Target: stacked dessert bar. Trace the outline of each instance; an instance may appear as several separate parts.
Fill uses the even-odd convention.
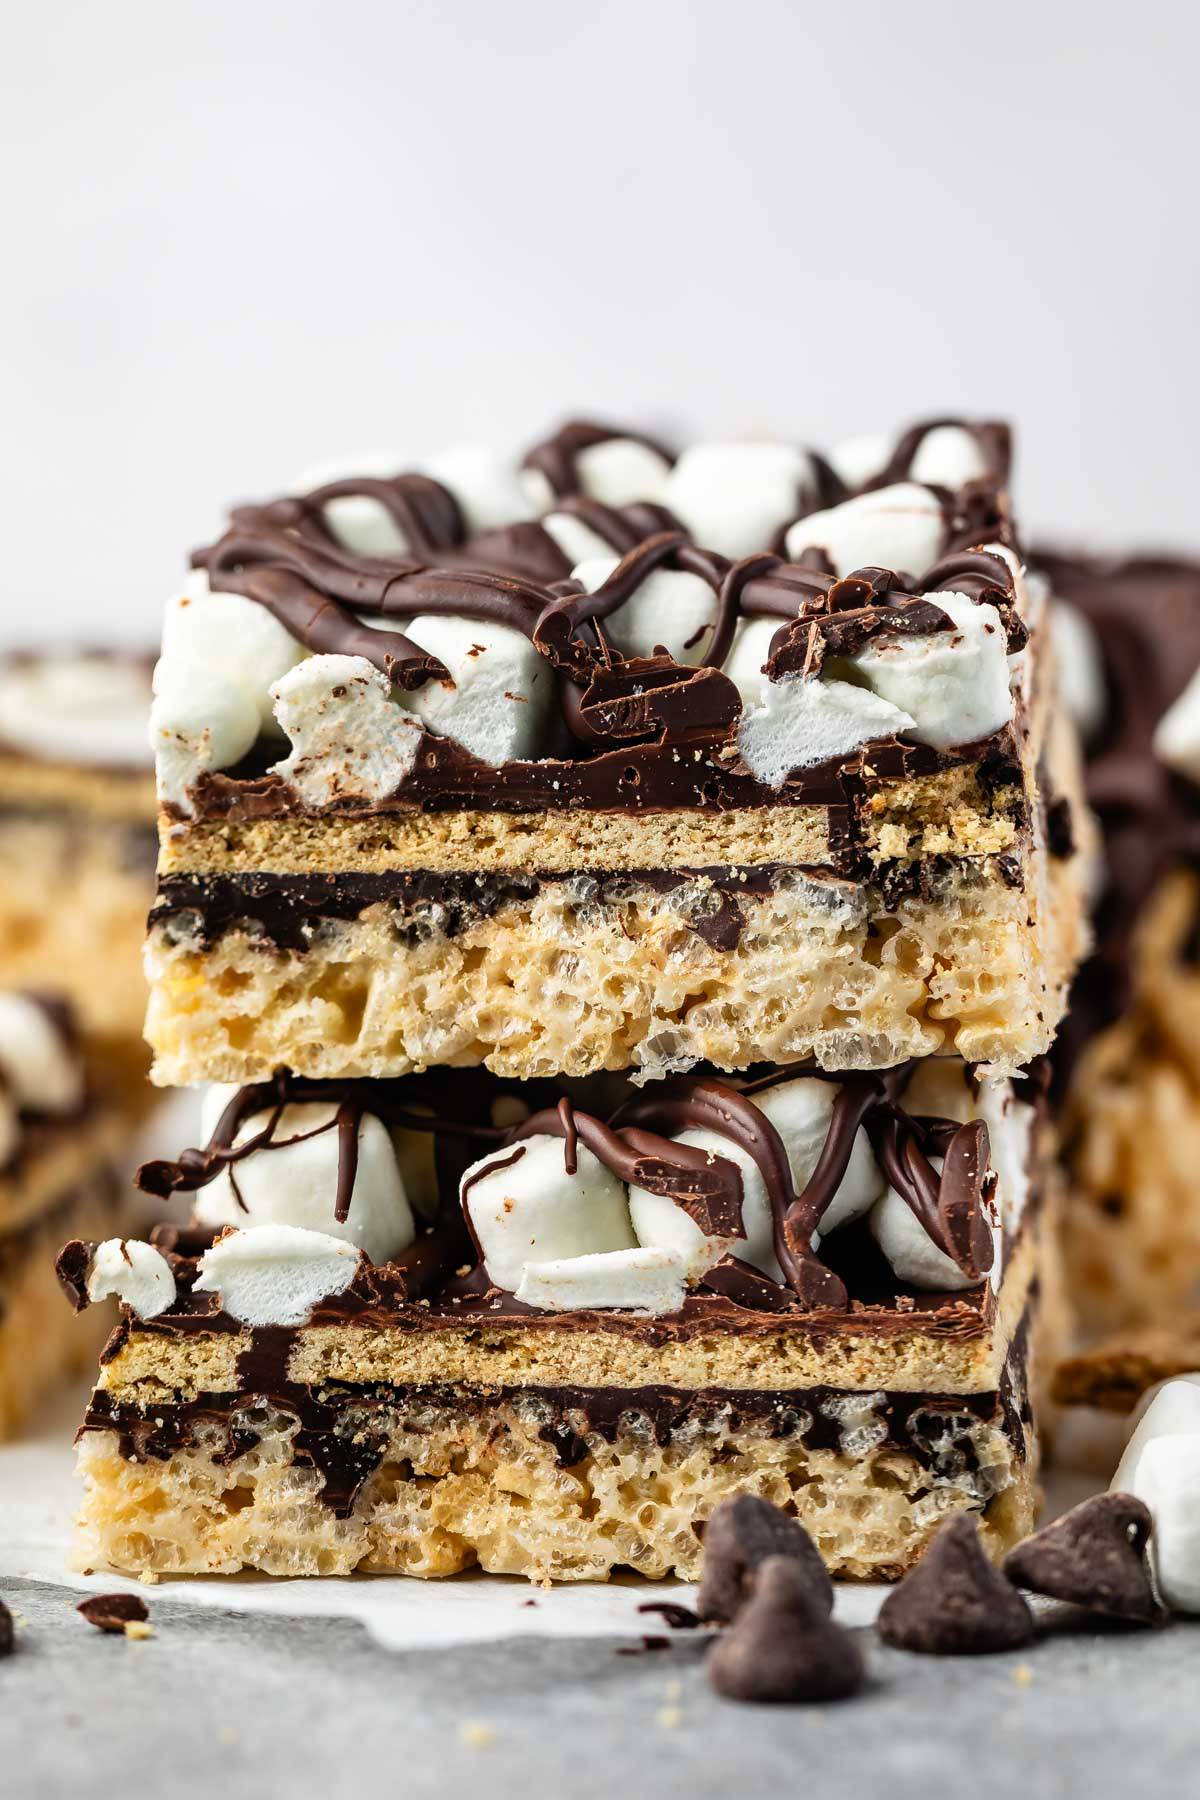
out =
[[[750,1489],[799,1515],[834,1571],[893,1576],[909,1566],[947,1512],[972,1510],[998,1550],[1029,1528],[1038,1453],[1028,1394],[1056,1308],[1039,1084],[1022,1073],[1049,1048],[1084,941],[1090,833],[1072,728],[1058,704],[1044,588],[1028,584],[1007,500],[1008,437],[1002,426],[941,421],[820,455],[781,444],[701,444],[676,455],[649,438],[573,423],[510,466],[476,452],[312,477],[286,498],[238,508],[169,608],[155,687],[162,856],[147,949],[156,1080],[210,1083],[202,1144],[142,1170],[141,1185],[176,1209],[147,1243],[69,1245],[62,1275],[79,1306],[116,1289],[124,1306],[81,1432],[83,1561],[131,1570],[450,1573],[474,1565],[547,1579],[696,1572],[704,1521],[723,1497]]]

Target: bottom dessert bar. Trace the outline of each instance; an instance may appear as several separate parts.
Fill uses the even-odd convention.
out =
[[[1007,1083],[947,1061],[837,1080],[781,1069],[739,1087],[707,1076],[671,1079],[639,1093],[620,1078],[590,1084],[514,1084],[481,1074],[328,1085],[286,1077],[210,1099],[208,1146],[141,1171],[150,1192],[194,1191],[193,1224],[158,1227],[152,1243],[67,1245],[59,1273],[78,1306],[116,1290],[125,1303],[79,1436],[84,1495],[78,1561],[133,1572],[403,1573],[442,1576],[473,1567],[545,1580],[697,1574],[704,1521],[724,1497],[749,1490],[783,1505],[805,1524],[834,1572],[891,1579],[909,1567],[946,1513],[971,1510],[997,1553],[1030,1529],[1037,1498],[1036,1393],[1062,1323],[1038,1107]]]

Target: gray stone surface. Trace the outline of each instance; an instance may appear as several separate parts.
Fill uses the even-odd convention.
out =
[[[808,1708],[742,1708],[715,1698],[704,1679],[702,1644],[678,1633],[667,1651],[620,1656],[615,1640],[522,1640],[450,1651],[388,1654],[356,1624],[328,1620],[274,1621],[148,1601],[157,1635],[141,1643],[99,1634],[75,1614],[76,1594],[39,1584],[8,1581],[3,1594],[19,1618],[18,1653],[0,1665],[0,1792],[23,1796],[266,1796],[456,1796],[467,1784],[486,1783],[488,1796],[681,1796],[922,1796],[1153,1800],[1196,1793],[1200,1785],[1200,1626],[1178,1623],[1157,1634],[1080,1629],[1045,1639],[1024,1652],[984,1659],[924,1659],[870,1644],[871,1688],[852,1702]]]

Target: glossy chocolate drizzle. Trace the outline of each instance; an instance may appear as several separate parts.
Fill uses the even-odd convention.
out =
[[[466,1200],[473,1182],[521,1159],[528,1138],[545,1135],[562,1138],[565,1171],[575,1174],[580,1143],[621,1181],[673,1199],[706,1235],[742,1239],[743,1178],[735,1160],[678,1142],[674,1135],[694,1128],[710,1132],[752,1158],[764,1182],[772,1212],[774,1246],[787,1289],[728,1253],[703,1285],[758,1310],[847,1308],[846,1284],[813,1251],[813,1237],[848,1168],[857,1130],[866,1128],[883,1172],[934,1242],[974,1282],[991,1267],[993,1248],[986,1207],[994,1188],[986,1126],[908,1113],[901,1101],[915,1064],[882,1074],[829,1077],[807,1068],[774,1070],[741,1089],[712,1076],[674,1077],[621,1102],[606,1118],[575,1104],[550,1082],[523,1084],[519,1091],[546,1102],[513,1127],[489,1124],[486,1097],[504,1090],[456,1071],[385,1081],[314,1082],[278,1070],[271,1080],[242,1087],[226,1106],[206,1147],[185,1150],[177,1160],[148,1162],[137,1174],[138,1186],[159,1198],[203,1187],[228,1169],[236,1187],[236,1165],[252,1155],[286,1147],[302,1138],[336,1131],[339,1151],[334,1216],[348,1218],[358,1169],[358,1135],[365,1115],[373,1114],[392,1127],[434,1134],[439,1187],[438,1213],[431,1231],[383,1273],[409,1291],[429,1291],[449,1275],[469,1235],[482,1266]],[[753,1099],[763,1089],[801,1074],[840,1083],[822,1153],[803,1191],[795,1192],[784,1141]],[[329,1121],[302,1133],[280,1133],[285,1107],[314,1101],[333,1108]],[[463,1291],[481,1292],[492,1287],[480,1265]],[[464,1181],[465,1170],[490,1144],[498,1151]],[[262,1122],[237,1143],[243,1125],[261,1117]],[[943,1157],[940,1175],[929,1159]],[[475,1107],[463,1104],[474,1089]]]

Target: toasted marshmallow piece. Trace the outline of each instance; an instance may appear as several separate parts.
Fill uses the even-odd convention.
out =
[[[83,1075],[79,1058],[44,1007],[28,996],[14,992],[0,992],[0,1069],[17,1109],[54,1114],[69,1112],[79,1105],[83,1095]]]
[[[1125,1490],[1143,1501],[1150,1509],[1154,1523],[1149,1548],[1156,1585],[1161,1599],[1173,1612],[1200,1614],[1200,1432],[1173,1432],[1153,1437],[1144,1444]]]
[[[29,754],[53,761],[112,767],[137,767],[149,762],[146,727],[151,697],[145,671],[133,658],[49,651],[44,658],[0,666],[0,740]]]
[[[602,627],[618,650],[627,655],[649,657],[659,645],[665,646],[677,663],[697,667],[703,660],[716,617],[717,595],[701,577],[684,571],[659,568],[645,577],[627,601],[604,619]],[[589,593],[597,591],[621,561],[611,554],[578,565],[571,574]]]
[[[861,488],[877,476],[887,463],[892,453],[893,442],[885,433],[866,433],[845,439],[828,452],[827,460],[845,486],[853,491]]]
[[[201,569],[190,572],[182,592],[169,601],[164,618],[160,659],[154,675],[154,693],[161,695],[184,692],[199,668],[223,677],[231,686],[250,696],[257,708],[262,729],[274,733],[275,724],[269,688],[307,654],[304,649],[266,608],[238,594],[212,591],[206,571]]]
[[[199,667],[187,675],[173,666],[170,675],[163,675],[151,709],[149,740],[154,751],[158,797],[188,814],[194,810],[189,792],[200,775],[233,766],[252,748],[259,735],[261,720],[256,698],[247,688],[234,684],[225,675]]]
[[[823,1150],[839,1088],[836,1084],[809,1077],[781,1083],[753,1096],[754,1103],[779,1133],[787,1152],[795,1191],[799,1195],[810,1178]],[[880,1199],[886,1187],[864,1130],[857,1131],[846,1172],[822,1218],[820,1230],[821,1237],[866,1214]]]
[[[638,1240],[645,1248],[656,1248],[671,1252],[682,1260],[689,1280],[696,1280],[728,1252],[777,1280],[783,1279],[773,1248],[773,1218],[766,1186],[753,1156],[729,1139],[707,1128],[690,1128],[673,1135],[673,1141],[697,1148],[735,1163],[741,1174],[743,1195],[742,1212],[744,1238],[709,1236],[669,1197],[633,1185],[629,1191],[630,1213]]]
[[[198,1222],[212,1227],[275,1224],[302,1227],[360,1247],[374,1264],[384,1263],[407,1248],[414,1240],[415,1228],[391,1138],[380,1118],[366,1113],[359,1126],[357,1170],[347,1220],[335,1221],[339,1150],[335,1103],[305,1103],[285,1107],[273,1137],[275,1146],[252,1152],[195,1194],[194,1212]],[[268,1108],[243,1122],[234,1142],[241,1145],[258,1133],[270,1115]]]
[[[316,1303],[346,1291],[357,1272],[362,1252],[344,1240],[324,1233],[285,1224],[265,1224],[225,1232],[201,1257],[194,1290],[219,1294],[223,1310],[248,1326],[298,1326],[307,1322]]]
[[[767,681],[765,670],[773,637],[785,621],[768,618],[742,618],[737,622],[729,651],[721,668],[738,689],[745,710],[760,703]]]
[[[973,433],[958,425],[941,425],[927,432],[921,440],[908,472],[912,481],[956,490],[988,474],[989,463],[982,446]]]
[[[914,720],[907,711],[866,689],[840,680],[797,676],[763,684],[761,704],[742,715],[737,734],[738,751],[756,779],[776,789],[792,770],[848,754],[868,743],[914,729]]]
[[[806,453],[789,443],[747,442],[697,444],[682,453],[664,484],[661,500],[682,523],[697,544],[735,559],[769,548],[778,530],[795,516],[815,486],[811,462]]]
[[[858,495],[833,508],[801,518],[787,531],[786,552],[794,560],[806,548],[817,547],[825,552],[838,576],[845,576],[860,568],[875,566],[901,571],[917,579],[937,560],[946,537],[942,506],[933,492],[910,481]]]
[[[978,1285],[967,1277],[954,1261],[935,1244],[899,1193],[891,1187],[869,1214],[868,1226],[898,1279],[920,1289],[939,1291],[955,1291]],[[932,1166],[940,1172],[941,1158],[930,1158]]]
[[[1131,1492],[1137,1466],[1145,1447],[1155,1438],[1180,1435],[1200,1437],[1200,1373],[1189,1373],[1157,1383],[1143,1394],[1132,1415],[1129,1435],[1110,1485],[1112,1491]]]
[[[953,592],[939,592],[930,598],[952,619],[952,630],[907,637],[884,632],[872,639],[850,661],[875,694],[911,715],[910,737],[941,750],[987,737],[1013,719],[1013,710],[1005,632],[996,607]]]
[[[637,502],[661,502],[672,465],[656,449],[637,440],[623,437],[613,437],[587,447],[578,453],[575,463],[579,493],[609,506],[620,507]],[[529,501],[537,511],[543,512],[554,506],[557,497],[541,469],[522,470],[522,483]]]
[[[542,740],[554,677],[525,634],[507,625],[449,615],[419,615],[404,626],[405,635],[442,662],[452,678],[448,681],[428,681],[406,698],[407,707],[431,729],[453,740],[486,763],[494,765],[535,756]]]
[[[461,511],[467,536],[531,518],[533,510],[514,466],[485,446],[455,446],[417,465],[421,472],[440,482],[453,493]]]
[[[1197,670],[1181,694],[1162,716],[1155,731],[1153,743],[1154,752],[1159,761],[1196,783],[1200,783],[1200,670]]]
[[[1102,653],[1095,631],[1084,613],[1070,602],[1054,598],[1049,609],[1050,633],[1061,700],[1085,743],[1095,738],[1104,723],[1107,711],[1107,691]]]
[[[169,1263],[160,1251],[144,1241],[113,1238],[98,1244],[93,1254],[87,1276],[86,1289],[89,1300],[96,1302],[114,1296],[144,1320],[156,1317],[173,1305],[176,1297],[176,1281]]]
[[[686,1263],[683,1257],[658,1248],[634,1248],[526,1264],[516,1297],[519,1301],[550,1311],[617,1308],[655,1314],[678,1311],[685,1294]]]
[[[393,701],[391,686],[384,674],[362,656],[318,655],[307,658],[276,683],[271,691],[279,724],[292,742],[292,752],[271,770],[292,784],[306,804],[319,807],[348,796],[380,800],[391,794],[413,768],[422,733],[421,721]]]
[[[563,1139],[541,1133],[479,1160],[464,1174],[465,1205],[489,1275],[498,1287],[516,1294],[528,1263],[553,1263],[602,1252],[636,1248],[625,1185],[584,1144],[577,1145],[577,1172],[570,1176],[565,1168]],[[510,1160],[518,1147],[524,1152],[516,1161]]]

